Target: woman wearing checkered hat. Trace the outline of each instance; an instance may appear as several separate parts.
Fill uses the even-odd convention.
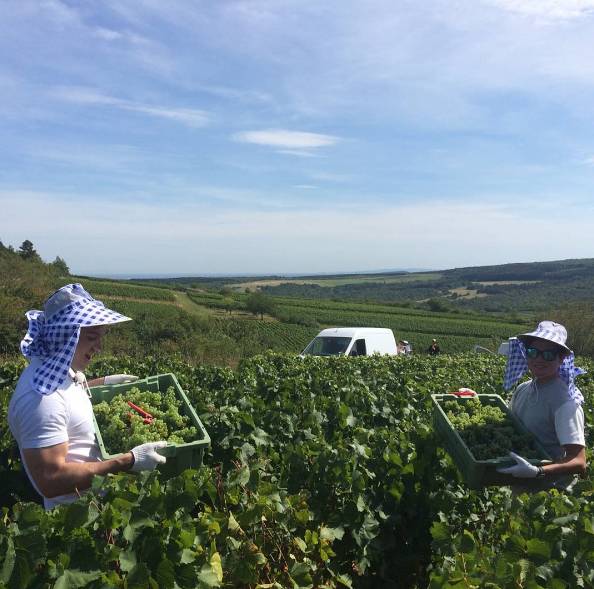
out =
[[[566,488],[575,480],[575,474],[584,474],[586,467],[583,398],[573,379],[584,371],[573,366],[574,354],[566,344],[567,332],[564,326],[551,321],[542,321],[534,331],[511,338],[505,377],[505,388],[511,388],[528,370],[533,378],[517,386],[510,401],[510,409],[536,437],[555,461],[551,464],[536,467],[519,455],[510,453],[516,464],[498,471],[520,479],[542,479],[541,484],[531,485],[532,489],[555,487]]]
[[[167,442],[152,442],[135,447],[129,453],[101,462],[99,448],[95,438],[92,407],[89,396],[89,385],[114,384],[136,380],[135,376],[121,374],[106,376],[88,383],[82,371],[87,367],[93,356],[101,351],[101,343],[108,326],[131,319],[105,307],[101,302],[96,300],[79,284],[68,284],[57,291],[45,302],[43,311],[30,311],[26,314],[29,321],[29,329],[21,344],[21,351],[30,363],[21,375],[9,404],[8,415],[9,427],[18,444],[25,469],[34,487],[43,498],[46,509],[73,501],[90,485],[93,476],[126,471],[152,470],[166,459],[156,451]]]

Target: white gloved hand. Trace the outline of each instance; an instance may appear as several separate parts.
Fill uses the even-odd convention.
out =
[[[109,375],[104,377],[104,384],[107,385],[120,384],[137,381],[138,377],[134,375],[120,374],[115,374],[113,375]]]
[[[509,474],[517,478],[535,478],[538,473],[538,468],[530,463],[522,457],[510,451],[509,456],[516,461],[516,465],[509,467],[497,469],[497,472],[504,474]]]
[[[153,470],[159,464],[166,463],[166,458],[158,453],[157,449],[166,447],[168,442],[162,441],[158,441],[156,442],[150,442],[137,446],[131,450],[134,458],[134,462],[130,470],[134,472],[138,472],[148,470]]]

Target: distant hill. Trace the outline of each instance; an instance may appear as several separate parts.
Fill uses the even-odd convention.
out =
[[[293,296],[326,299],[351,299],[383,302],[414,303],[440,302],[457,308],[494,312],[532,312],[550,309],[569,302],[583,302],[594,301],[594,259],[551,261],[478,267],[458,268],[437,272],[410,273],[403,275],[386,274],[372,278],[367,276],[337,284],[335,279],[308,281],[295,279],[274,285],[263,285],[262,290],[274,296]]]
[[[97,279],[71,275],[64,260],[58,257],[54,262],[45,263],[28,240],[18,250],[0,244],[0,355],[18,355],[18,345],[26,329],[25,310],[40,307],[49,293],[68,282],[80,282],[107,305],[135,319],[118,328],[108,340],[106,349],[115,354],[142,356],[150,352],[176,352],[193,361],[236,365],[241,359],[269,349],[297,353],[321,328],[336,325],[389,326],[401,337],[413,342],[417,351],[425,350],[434,336],[450,352],[467,351],[477,344],[492,349],[504,338],[532,326],[537,317],[561,321],[568,326],[574,348],[580,353],[594,354],[594,259],[463,268],[434,272],[399,272],[355,274],[314,275],[291,278],[279,276],[245,277],[185,277],[138,281]],[[248,305],[253,289],[273,294],[271,310],[258,320],[251,312]]]
[[[234,291],[261,290],[271,295],[320,299],[359,300],[390,303],[429,304],[475,311],[532,313],[558,307],[570,302],[594,302],[594,258],[456,268],[442,271],[410,272],[401,271],[372,274],[307,275],[289,278],[281,276],[241,277],[184,277],[141,282],[169,284],[181,287],[214,290],[229,288]]]

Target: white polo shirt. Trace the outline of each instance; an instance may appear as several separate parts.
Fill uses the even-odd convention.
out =
[[[9,403],[8,414],[9,427],[19,447],[23,463],[28,476],[38,493],[43,497],[45,508],[50,509],[59,504],[72,502],[78,498],[78,494],[70,494],[47,498],[39,490],[30,474],[23,456],[23,449],[42,448],[68,442],[66,462],[84,462],[100,460],[100,451],[96,441],[93,422],[93,411],[91,402],[83,386],[74,382],[73,378],[68,378],[62,386],[49,395],[41,395],[32,388],[32,379],[35,369],[39,364],[39,359],[33,359],[30,364],[23,372]]]

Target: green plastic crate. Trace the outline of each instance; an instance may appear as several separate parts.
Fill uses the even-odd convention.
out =
[[[164,476],[173,476],[189,468],[196,468],[201,467],[205,450],[210,444],[210,438],[183,390],[179,384],[174,374],[169,373],[152,376],[129,383],[114,385],[104,385],[91,388],[91,403],[95,404],[105,401],[110,401],[116,395],[125,393],[134,388],[144,391],[156,392],[160,391],[165,392],[169,387],[173,387],[178,398],[182,400],[181,413],[190,417],[192,423],[199,432],[199,439],[192,442],[181,444],[171,443],[157,451],[168,459],[166,463],[158,465],[158,469]],[[93,415],[95,433],[103,460],[109,459],[115,456],[107,452],[97,423]]]
[[[442,437],[445,448],[461,473],[465,482],[470,488],[479,489],[488,486],[500,486],[518,484],[520,480],[509,475],[498,473],[495,469],[512,466],[516,463],[509,457],[486,460],[476,460],[464,442],[447,417],[440,404],[443,400],[454,400],[462,404],[471,397],[461,397],[451,394],[431,394],[433,405],[433,420],[435,429]],[[487,404],[499,407],[509,416],[517,429],[522,432],[531,435],[519,420],[511,413],[503,400],[499,395],[489,394],[479,394],[478,398],[482,404]],[[551,457],[533,435],[534,444],[540,455],[540,459],[530,459],[529,462],[535,465],[542,465],[551,463]],[[521,484],[525,486],[536,484],[532,479],[521,479]]]

